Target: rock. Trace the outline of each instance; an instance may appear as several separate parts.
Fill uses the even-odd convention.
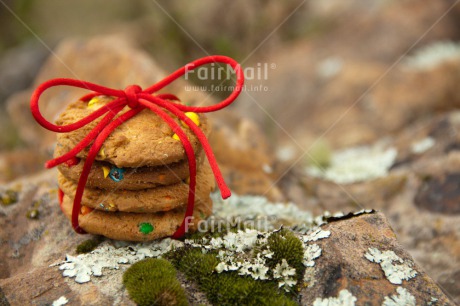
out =
[[[24,176],[41,171],[43,169],[43,165],[46,160],[52,157],[51,152],[45,152],[38,150],[34,152],[26,149],[19,149],[17,150],[4,152],[0,153],[0,183],[3,184],[14,180],[20,177]]]
[[[269,69],[267,80],[249,80],[246,85],[254,87],[261,85],[267,87],[268,91],[254,91],[248,90],[237,107],[241,114],[248,114],[267,131],[273,131],[270,136],[279,145],[291,144],[302,151],[309,151],[319,138],[328,142],[332,148],[340,148],[373,142],[397,130],[421,116],[429,116],[435,111],[453,109],[458,103],[458,92],[455,85],[458,81],[458,63],[454,60],[449,64],[442,64],[430,71],[417,71],[405,69],[406,60],[398,61],[400,56],[409,50],[413,53],[432,42],[456,37],[455,13],[451,12],[439,22],[435,21],[450,7],[449,3],[434,3],[428,6],[421,1],[415,0],[407,3],[365,4],[360,1],[345,4],[311,4],[311,23],[316,14],[322,17],[329,13],[330,22],[319,23],[316,29],[318,35],[305,36],[283,49],[275,50],[264,56],[269,64],[275,64],[275,69]],[[422,35],[426,34],[420,44],[410,48]],[[403,33],[398,33],[401,27],[410,27]],[[435,22],[436,26],[433,31],[426,32]],[[250,67],[257,63],[246,63]]]
[[[213,148],[227,182],[236,193],[241,194],[264,195],[275,201],[280,201],[284,199],[283,195],[276,185],[276,178],[273,174],[274,157],[270,154],[269,147],[262,132],[252,121],[245,119],[239,119],[229,111],[218,115],[219,120],[215,120],[214,129],[210,137],[210,142]]]
[[[1,256],[6,259],[6,265],[11,268],[0,280],[1,294],[0,298],[12,305],[20,305],[25,301],[34,304],[50,304],[63,296],[69,301],[68,305],[98,305],[102,304],[133,305],[122,283],[122,275],[129,266],[128,261],[132,263],[147,256],[156,257],[163,253],[151,253],[148,249],[154,244],[161,245],[161,241],[143,245],[105,240],[93,253],[92,257],[79,257],[94,268],[97,263],[105,262],[102,256],[109,256],[111,261],[124,256],[127,260],[115,267],[102,269],[100,276],[91,275],[90,281],[82,284],[76,283],[74,278],[65,278],[61,274],[66,271],[62,262],[67,255],[68,260],[75,255],[77,244],[87,238],[73,232],[68,222],[59,210],[56,197],[50,197],[40,206],[41,212],[39,221],[27,219],[22,216],[29,204],[30,199],[41,197],[51,191],[49,183],[50,175],[44,175],[28,182],[37,188],[27,191],[23,190],[19,198],[19,202],[2,212],[7,216],[0,216],[0,220],[10,240],[7,247],[1,248],[4,252]],[[387,299],[412,298],[419,304],[424,304],[435,298],[441,305],[450,305],[451,302],[399,244],[388,222],[381,213],[365,212],[341,217],[329,218],[326,224],[315,230],[308,230],[307,234],[295,233],[302,239],[305,250],[304,258],[310,258],[305,262],[306,268],[298,297],[301,304],[310,305],[314,302],[324,301],[335,297],[339,300],[355,300],[358,305],[367,302],[379,304]],[[189,302],[193,304],[200,303],[209,304],[204,294],[194,280],[179,273],[177,278],[188,293]],[[291,208],[281,209],[277,203],[277,215],[281,218],[301,218],[300,211],[296,213]],[[220,203],[230,214],[238,214],[238,208],[225,207],[236,203]],[[174,250],[180,250],[184,244],[178,241]],[[256,198],[246,198],[248,205]],[[264,214],[263,207],[259,205],[260,213]],[[42,233],[37,235],[37,225]],[[269,229],[269,234],[278,232]],[[255,236],[248,232],[248,238]],[[265,207],[270,207],[271,203],[266,203]],[[304,221],[313,222],[306,217]],[[384,260],[387,264],[380,264]]]
[[[52,78],[69,78],[80,79],[110,87],[124,89],[127,85],[136,84],[146,87],[160,80],[164,75],[160,68],[149,57],[146,53],[134,48],[127,39],[121,39],[116,36],[107,36],[105,37],[97,37],[86,41],[81,39],[73,39],[65,40],[59,44],[53,54],[48,59],[40,70],[31,88],[25,92],[14,95],[8,102],[8,110],[11,117],[15,118],[15,122],[23,139],[34,145],[42,144],[46,134],[48,144],[55,142],[55,136],[37,125],[30,114],[29,105],[33,89],[41,83]],[[61,87],[51,89],[42,96],[40,107],[45,118],[52,121],[56,118],[58,113],[64,109],[66,104],[79,98],[88,92],[78,88],[68,87]],[[116,69],[113,68],[116,62]],[[95,56],[101,54],[105,56]]]
[[[29,41],[7,51],[2,57],[0,61],[0,103],[3,104],[7,97],[16,92],[27,88],[32,82],[47,56],[48,51],[43,47]]]
[[[415,263],[411,257],[397,241],[396,236],[386,218],[380,213],[370,213],[331,221],[321,228],[325,231],[330,231],[330,237],[315,242],[321,249],[321,256],[315,260],[315,265],[307,268],[304,279],[306,287],[300,291],[301,305],[309,305],[341,296],[343,300],[351,300],[353,296],[357,305],[382,305],[384,301],[393,295],[399,295],[402,289],[416,301],[411,305],[421,305],[429,303],[434,298],[442,305],[454,305],[431,278]],[[373,255],[390,258],[385,265],[379,265]],[[407,279],[402,280],[398,277],[404,274]],[[409,271],[407,275],[402,271]],[[407,301],[405,305],[409,305]]]
[[[399,133],[385,140],[386,145],[396,149],[397,156],[387,175],[377,179],[345,184],[341,184],[313,177],[296,168],[286,179],[288,181],[280,185],[288,198],[300,204],[304,208],[317,213],[327,210],[333,214],[343,211],[374,208],[384,212],[399,238],[401,244],[436,282],[441,284],[456,303],[459,298],[458,292],[453,284],[458,280],[458,264],[460,257],[458,238],[460,219],[458,211],[458,173],[460,173],[460,154],[458,148],[459,141],[457,130],[460,129],[457,110],[421,119],[406,127]],[[284,185],[291,186],[296,183],[304,187],[293,194],[285,192],[292,192],[292,187],[285,189]]]
[[[1,280],[1,289],[4,297],[7,304],[0,304],[3,305],[20,305],[26,302],[33,303],[37,305],[46,304],[50,304],[60,296],[66,296],[66,298],[71,300],[75,296],[58,271],[45,267],[38,269],[19,274],[5,280]]]
[[[460,206],[457,204],[460,203],[460,173],[456,173],[454,174],[449,174],[442,178],[427,178],[426,180],[420,188],[419,192],[414,199],[416,206],[426,209],[430,211],[447,214],[460,214]]]

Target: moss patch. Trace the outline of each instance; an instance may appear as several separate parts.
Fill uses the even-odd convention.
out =
[[[88,253],[92,251],[103,241],[102,237],[97,237],[90,239],[86,240],[78,245],[76,249],[76,253],[79,254],[81,254]]]
[[[219,262],[216,251],[204,253],[199,248],[185,248],[170,252],[167,256],[179,271],[183,272],[188,278],[196,282],[207,297],[210,302],[217,305],[296,305],[298,304],[278,289],[276,281],[259,281],[247,276],[242,276],[235,272],[229,272],[217,273],[215,269]]]
[[[304,249],[303,244],[298,237],[297,237],[289,230],[283,229],[278,232],[273,233],[268,237],[268,241],[267,245],[274,254],[271,259],[267,259],[267,263],[270,268],[274,269],[277,264],[281,264],[283,259],[285,259],[289,265],[295,269],[298,282],[300,284],[305,270],[305,266],[303,264]]]
[[[7,206],[12,205],[18,202],[18,192],[15,191],[11,189],[9,189],[1,193],[0,194],[0,202],[3,206]]]
[[[123,283],[128,291],[131,298],[137,305],[188,305],[185,292],[176,277],[177,273],[171,263],[163,259],[158,259],[150,258],[138,262],[131,266],[123,275]]]

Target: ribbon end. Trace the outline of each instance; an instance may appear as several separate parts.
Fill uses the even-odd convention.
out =
[[[223,188],[221,191],[221,195],[222,199],[226,199],[230,197],[231,195],[231,191],[227,188]]]
[[[54,167],[55,165],[50,161],[46,161],[48,162],[45,162],[44,166],[46,169],[50,169]]]

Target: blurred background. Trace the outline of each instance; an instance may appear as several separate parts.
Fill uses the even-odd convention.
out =
[[[43,170],[43,161],[51,156],[55,135],[45,132],[31,117],[28,107],[31,91],[43,81],[56,77],[77,77],[120,89],[135,82],[145,86],[194,59],[211,54],[221,54],[233,57],[246,69],[260,72],[261,77],[248,78],[246,87],[236,102],[225,111],[210,115],[216,122],[215,135],[211,142],[231,188],[241,194],[257,194],[281,201],[292,201],[315,213],[359,210],[363,208],[376,208],[383,211],[393,226],[402,244],[455,301],[460,302],[460,221],[460,86],[460,0],[349,0],[284,0],[223,1],[91,0],[0,0],[0,183],[5,184]],[[194,74],[187,84],[169,90],[186,102],[213,103],[229,94],[229,89],[209,90],[210,84],[231,85],[233,80],[202,80]],[[55,118],[64,105],[83,93],[60,88],[43,98],[43,109],[48,119]],[[195,91],[190,85],[209,86]]]
[[[427,57],[458,57],[459,21],[460,7],[453,1],[363,1],[303,1],[297,0],[279,1],[261,0],[248,2],[243,0],[218,2],[207,0],[198,2],[137,0],[133,1],[66,1],[2,0],[0,7],[0,94],[1,120],[0,151],[5,152],[26,147],[35,138],[19,133],[11,117],[15,112],[6,113],[8,98],[32,85],[44,62],[56,60],[53,50],[66,39],[116,35],[122,36],[152,56],[164,71],[171,71],[196,58],[210,54],[222,54],[234,57],[245,67],[262,67],[266,78],[247,81],[249,87],[233,107],[236,111],[256,121],[268,138],[270,145],[283,149],[280,153],[288,157],[320,147],[334,148],[366,143],[392,133],[413,120],[415,116],[422,116],[459,104],[458,94],[448,88],[433,94],[430,101],[416,101],[424,92],[413,79],[421,76],[412,72],[422,70],[410,61],[423,47],[442,42],[440,47]],[[408,79],[401,96],[389,97],[387,87],[402,86],[397,77]],[[0,181],[7,181],[27,171],[17,166],[15,170],[8,170],[0,175]],[[229,91],[223,90],[209,94],[217,98],[225,96]],[[23,167],[33,167],[39,163],[35,162]],[[420,107],[412,108],[411,103],[418,103]],[[18,120],[19,124],[23,129],[24,121]],[[78,57],[78,50],[74,50],[74,57]],[[192,77],[191,82],[200,82]]]

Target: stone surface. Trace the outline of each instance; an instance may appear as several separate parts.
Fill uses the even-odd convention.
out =
[[[401,244],[440,286],[457,302],[459,292],[455,286],[458,281],[460,257],[458,239],[460,231],[460,217],[458,213],[458,173],[460,173],[460,155],[457,148],[459,143],[458,133],[460,129],[458,111],[451,111],[446,113],[418,120],[386,140],[386,146],[397,149],[397,156],[387,175],[381,178],[349,184],[339,184],[310,176],[297,168],[290,171],[280,185],[288,198],[308,209],[317,213],[327,210],[332,213],[363,208],[374,208],[384,212],[395,231]],[[414,150],[414,145],[428,140],[432,144],[422,150]],[[303,188],[292,189],[297,184]]]
[[[52,78],[63,77],[85,80],[110,87],[124,89],[127,85],[135,84],[146,87],[161,79],[164,75],[159,66],[150,59],[146,53],[132,47],[127,40],[120,39],[115,36],[97,37],[86,41],[82,39],[73,39],[65,40],[57,46],[53,54],[49,56],[47,60],[40,70],[30,89],[12,96],[8,101],[8,110],[11,117],[15,118],[15,123],[19,129],[22,137],[30,143],[43,146],[43,140],[46,135],[48,145],[54,142],[55,136],[51,133],[39,127],[31,117],[29,109],[29,100],[34,88],[41,83]],[[87,92],[79,88],[69,87],[51,88],[41,98],[40,108],[45,118],[51,121],[56,119],[58,113],[64,109],[67,104],[76,100]],[[95,56],[102,54],[106,56]],[[116,69],[113,68],[116,62]]]
[[[305,37],[279,50],[275,50],[264,56],[268,62],[276,64],[276,68],[269,70],[267,80],[249,80],[247,86],[264,85],[268,91],[248,91],[242,97],[237,107],[242,114],[250,114],[266,131],[270,131],[271,140],[279,145],[289,144],[301,151],[309,151],[318,138],[322,138],[336,148],[372,142],[399,129],[417,118],[454,107],[459,101],[455,84],[458,83],[458,58],[426,71],[407,69],[406,60],[418,50],[435,42],[446,40],[457,40],[458,35],[455,10],[439,20],[452,4],[445,2],[427,4],[419,0],[412,0],[407,2],[377,3],[370,4],[360,0],[345,4],[311,4],[310,18],[321,16],[315,35]],[[403,27],[408,29],[402,33],[398,30]]]
[[[320,240],[316,242],[322,250],[321,255],[315,262],[315,266],[306,269],[304,280],[305,288],[300,292],[302,305],[312,305],[315,300],[337,297],[343,289],[355,296],[357,305],[381,305],[386,297],[396,294],[398,288],[404,288],[415,298],[417,306],[427,304],[434,296],[440,305],[453,304],[431,278],[427,276],[398,242],[396,236],[387,220],[381,213],[372,213],[352,217],[348,219],[337,219],[322,227],[331,233],[329,238]],[[402,284],[396,285],[385,274],[380,265],[370,261],[365,257],[371,247],[383,252],[389,250],[395,253],[402,262],[395,262],[394,266],[408,265],[415,271],[416,275],[410,279],[402,281]]]
[[[14,48],[10,49],[7,53],[2,55],[0,62],[0,105],[4,104],[6,98],[17,91],[26,89],[31,84],[34,79],[36,74],[46,58],[48,51],[43,47],[38,45],[38,43],[26,42]]]
[[[102,268],[102,276],[92,276],[89,282],[82,284],[76,283],[73,278],[65,278],[54,264],[64,261],[66,254],[75,256],[75,246],[88,237],[75,234],[60,211],[54,192],[54,173],[48,173],[23,183],[34,187],[20,192],[19,202],[2,210],[1,222],[8,240],[3,239],[2,256],[5,260],[1,270],[0,286],[3,297],[10,305],[21,305],[25,300],[34,305],[49,304],[63,296],[69,301],[68,305],[98,305],[102,304],[133,305],[128,296],[121,282],[123,272],[128,268],[129,264],[119,264],[117,268]],[[304,283],[298,297],[302,304],[311,305],[314,301],[327,299],[338,296],[344,299],[346,295],[342,290],[347,290],[360,306],[367,301],[379,304],[385,299],[397,294],[397,288],[403,288],[421,304],[428,302],[432,297],[437,298],[441,305],[451,305],[450,301],[433,281],[400,245],[388,222],[381,213],[369,212],[337,218],[329,218],[327,224],[322,225],[322,229],[303,236],[306,246],[316,246],[317,250],[312,250],[311,258],[304,275]],[[382,252],[393,252],[402,262],[394,262],[395,267],[402,264],[409,266],[415,273],[400,285],[393,285],[385,275],[386,271],[377,263],[369,261],[366,255],[373,247]],[[179,275],[179,279],[188,292],[190,304],[207,303],[203,294],[194,283]],[[30,199],[42,198],[40,209],[40,217],[37,221],[23,217],[30,204]],[[290,210],[279,210],[279,217],[295,218],[301,214],[290,215]],[[105,241],[117,249],[129,249],[130,244],[117,244],[112,241]],[[137,254],[150,254],[144,248],[142,252],[134,243],[130,250],[137,250]],[[244,202],[248,205],[256,199],[247,198]],[[228,203],[218,205],[236,205]],[[260,213],[264,214],[262,205]]]

